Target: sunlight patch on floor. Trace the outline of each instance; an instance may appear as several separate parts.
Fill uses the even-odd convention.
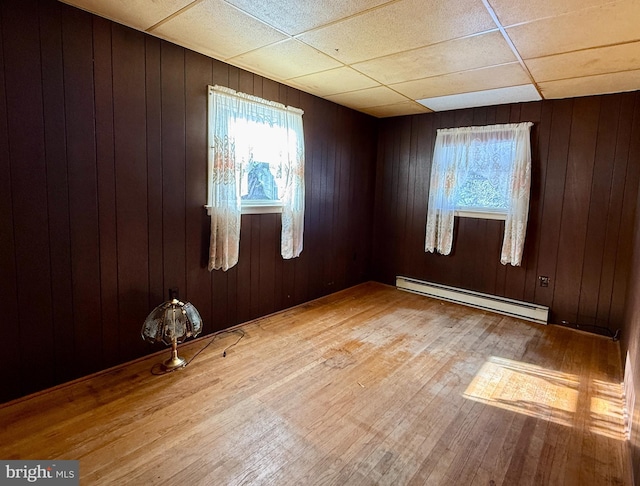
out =
[[[606,382],[599,380],[592,380],[590,388],[590,406],[589,429],[591,432],[618,440],[625,440],[625,425],[624,404],[623,383],[618,384]]]
[[[482,366],[464,393],[463,397],[508,410],[571,427],[576,419],[577,412],[582,412],[588,422],[588,431],[617,440],[625,440],[625,428],[623,384],[592,379],[587,389],[580,389],[580,383],[577,375],[550,370],[543,367],[498,357],[490,357]]]

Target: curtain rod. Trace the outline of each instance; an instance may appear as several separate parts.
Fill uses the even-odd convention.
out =
[[[513,129],[529,128],[535,124],[532,122],[520,122],[518,123],[497,124],[489,125],[468,126],[447,128],[439,128],[437,131],[445,134],[459,132],[482,132],[497,131]]]
[[[245,101],[250,101],[262,104],[274,108],[292,112],[301,115],[305,113],[302,109],[290,106],[277,102],[264,99],[250,94],[239,92],[227,87],[217,85],[213,86],[209,85],[208,87],[210,92],[216,91],[223,94],[241,99]]]

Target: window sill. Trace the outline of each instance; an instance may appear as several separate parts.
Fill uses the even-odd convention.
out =
[[[458,217],[464,217],[481,219],[502,220],[506,220],[506,213],[495,212],[487,211],[478,211],[460,210],[456,210],[454,215]]]
[[[252,204],[250,205],[243,205],[241,209],[241,214],[265,214],[282,213],[282,204]]]
[[[275,204],[271,203],[267,204],[259,204],[243,205],[241,208],[241,214],[277,214],[282,213],[282,204]],[[209,204],[204,206],[207,211],[207,215],[211,216],[211,210],[212,208]]]

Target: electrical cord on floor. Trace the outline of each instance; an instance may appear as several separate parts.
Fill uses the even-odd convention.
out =
[[[567,327],[578,330],[586,330],[591,329],[594,331],[588,331],[591,332],[608,337],[609,337],[614,341],[618,341],[620,337],[620,329],[616,329],[615,332],[607,327],[595,325],[584,324],[576,323],[572,323],[566,320],[562,320],[560,325]]]
[[[173,372],[189,365],[201,353],[206,349],[220,336],[224,334],[237,334],[239,335],[238,339],[223,350],[222,357],[226,357],[228,350],[238,344],[246,335],[242,329],[233,329],[229,330],[224,330],[214,334],[206,345],[199,350],[182,366],[169,370],[162,370],[162,363],[156,363],[151,369],[151,374],[158,376]]]

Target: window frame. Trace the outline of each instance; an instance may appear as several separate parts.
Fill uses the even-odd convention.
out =
[[[247,214],[283,214],[284,203],[282,199],[283,195],[279,194],[279,200],[257,199],[240,199],[240,211],[242,215]],[[237,94],[251,98],[255,102],[270,106],[275,109],[288,110],[296,110],[302,113],[302,110],[281,104],[277,102],[264,99],[243,93],[238,93],[232,90],[228,90],[230,95]],[[208,110],[210,110],[212,101],[211,97],[215,89],[220,89],[220,86],[208,86]],[[204,206],[208,215],[211,216],[213,207],[208,200]],[[210,184],[209,179],[206,183]]]

